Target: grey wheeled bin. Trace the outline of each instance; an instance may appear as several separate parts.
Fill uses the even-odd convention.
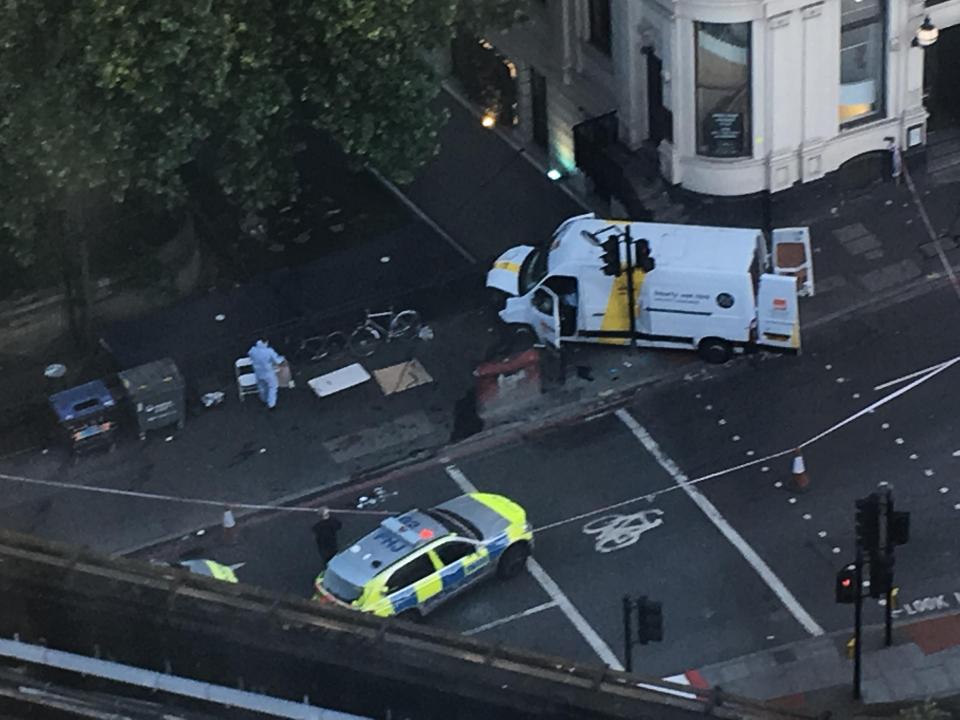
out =
[[[178,429],[182,429],[185,421],[185,388],[183,379],[175,363],[170,359],[162,359],[120,372],[118,375],[129,398],[139,427],[140,440],[145,440],[147,432],[175,424]]]

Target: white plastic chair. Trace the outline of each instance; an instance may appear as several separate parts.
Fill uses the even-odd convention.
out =
[[[249,357],[244,356],[235,360],[235,374],[239,399],[242,403],[245,395],[258,394],[258,390],[256,377],[252,370],[253,364]]]

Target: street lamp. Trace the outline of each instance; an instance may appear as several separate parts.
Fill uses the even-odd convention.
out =
[[[915,37],[911,43],[913,47],[918,47],[922,49],[928,48],[938,41],[939,34],[939,30],[932,22],[928,14],[915,33]]]

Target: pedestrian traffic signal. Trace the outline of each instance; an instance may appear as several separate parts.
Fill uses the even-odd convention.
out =
[[[662,603],[648,600],[646,596],[640,596],[637,600],[637,639],[640,644],[646,644],[650,642],[661,642],[663,638],[663,626]]]
[[[852,565],[848,565],[837,572],[835,594],[837,603],[846,604],[850,604],[856,602],[857,597],[856,576],[856,568]]]
[[[604,274],[610,276],[619,276],[622,272],[620,253],[620,237],[615,235],[601,243],[602,252],[603,268]]]
[[[655,267],[655,260],[651,256],[649,242],[645,239],[640,239],[635,242],[636,254],[636,266],[645,272],[651,272]]]
[[[866,553],[872,557],[879,553],[880,531],[880,499],[877,493],[872,493],[868,497],[856,500],[856,518],[855,523],[856,539],[859,547]]]

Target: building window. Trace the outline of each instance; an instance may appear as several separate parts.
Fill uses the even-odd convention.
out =
[[[607,55],[611,55],[611,0],[589,0],[589,40],[592,45]]]
[[[750,23],[723,24],[699,22],[695,24],[696,42],[696,84],[697,150],[700,155],[719,157],[741,157],[751,155],[751,28]]]
[[[841,77],[839,119],[842,127],[883,115],[885,48],[885,21],[884,10],[885,0],[842,0],[841,43]]]

